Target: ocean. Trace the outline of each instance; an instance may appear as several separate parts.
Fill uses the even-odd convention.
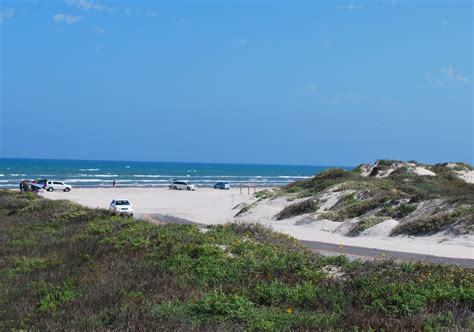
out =
[[[63,181],[75,187],[110,187],[114,179],[117,186],[126,187],[165,187],[173,180],[184,180],[201,187],[210,187],[219,181],[229,182],[231,186],[246,185],[250,183],[260,186],[284,186],[293,181],[309,178],[331,166],[264,165],[238,164],[196,163],[174,162],[105,161],[28,159],[11,159],[0,159],[0,188],[12,188],[17,187],[20,180],[25,179],[45,178],[53,180]]]

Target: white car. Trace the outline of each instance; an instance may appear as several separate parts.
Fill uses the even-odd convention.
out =
[[[65,192],[69,192],[72,188],[72,186],[60,181],[52,181],[48,180],[45,185],[44,189],[50,192],[56,190],[62,190]]]
[[[197,189],[196,185],[190,184],[188,182],[182,181],[174,181],[169,187],[170,189],[177,190],[184,190],[193,191]]]
[[[114,199],[110,204],[109,208],[112,213],[120,214],[124,214],[128,215],[133,216],[134,211],[133,210],[132,205],[128,200],[124,199]]]

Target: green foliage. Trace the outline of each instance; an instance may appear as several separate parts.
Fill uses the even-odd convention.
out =
[[[56,286],[43,282],[34,283],[33,288],[38,292],[41,297],[39,304],[39,311],[43,313],[51,312],[55,312],[61,304],[74,300],[79,294],[78,288],[70,281],[65,281],[62,285]]]
[[[273,190],[266,189],[266,190],[257,191],[255,194],[255,197],[260,200],[261,200],[274,197],[275,193]]]
[[[32,272],[36,270],[44,269],[50,266],[54,265],[59,264],[59,261],[55,259],[48,259],[33,257],[22,257],[14,259],[13,267],[10,271],[10,274],[14,276],[20,275],[20,274]]]
[[[0,190],[0,208],[8,211],[0,220],[0,251],[3,255],[0,265],[0,330],[250,330],[377,330],[472,329],[474,270],[465,268],[407,263],[349,261],[345,256],[323,257],[304,247],[294,239],[259,225],[245,224],[216,225],[203,232],[193,225],[153,225],[140,220],[110,215],[107,211],[82,208],[68,202],[37,199],[26,201],[24,196]],[[329,268],[341,273],[342,277],[331,275]]]
[[[309,199],[295,204],[290,205],[286,207],[275,216],[277,220],[287,219],[296,216],[317,211],[318,209],[318,205],[313,199]]]
[[[357,223],[349,232],[348,236],[358,236],[364,231],[388,219],[385,217],[374,216],[370,216],[365,218],[364,218]]]
[[[396,219],[400,219],[405,217],[415,211],[418,205],[417,203],[411,203],[407,204],[402,204],[394,207],[389,205],[390,204],[385,204],[382,208],[377,214],[377,216],[384,216]]]
[[[473,227],[474,223],[474,208],[472,207],[464,207],[456,209],[453,211],[444,213],[444,212],[431,216],[400,224],[392,230],[391,236],[403,234],[410,235],[417,235],[432,234],[446,229],[450,226],[456,223],[464,223],[463,227]]]
[[[330,220],[337,221],[343,221],[348,219],[357,217],[361,216],[370,211],[378,207],[380,203],[377,199],[365,199],[367,200],[357,201],[351,204],[343,206],[343,207],[336,211],[332,211],[325,214],[323,217]]]

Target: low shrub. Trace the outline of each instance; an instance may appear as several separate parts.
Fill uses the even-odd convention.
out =
[[[462,208],[458,208],[453,211],[445,213],[439,213],[435,215],[403,223],[394,228],[391,233],[391,236],[402,235],[420,235],[433,234],[445,230],[450,226],[456,223],[463,222],[468,226],[474,224],[474,209],[471,207],[464,207]]]
[[[290,205],[286,207],[275,216],[276,219],[279,220],[287,219],[292,217],[297,216],[304,214],[311,213],[317,211],[319,207],[317,203],[312,199],[310,199],[294,204]]]
[[[382,208],[377,214],[377,216],[384,216],[396,219],[401,219],[407,216],[416,210],[416,209],[418,205],[417,203],[409,203],[407,204],[403,204],[395,206],[385,205]]]
[[[362,219],[349,231],[348,235],[353,237],[358,236],[364,231],[388,219],[385,217],[375,216],[371,216]]]

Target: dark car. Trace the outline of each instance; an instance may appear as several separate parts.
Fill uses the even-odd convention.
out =
[[[230,189],[230,185],[229,182],[218,182],[213,186],[215,190],[216,189],[228,190]]]

